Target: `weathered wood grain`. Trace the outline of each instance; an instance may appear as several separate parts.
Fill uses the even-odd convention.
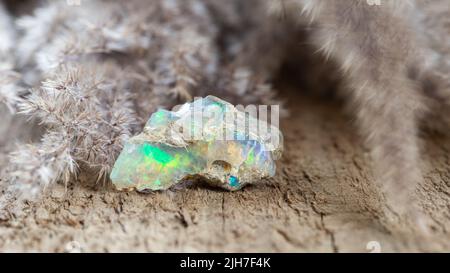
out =
[[[426,176],[425,183],[418,191],[418,195],[427,213],[433,220],[435,228],[431,237],[419,237],[403,219],[389,221],[383,212],[385,208],[381,196],[373,182],[369,157],[347,117],[342,114],[341,107],[335,103],[287,93],[291,116],[281,122],[285,137],[286,150],[283,159],[279,162],[277,177],[236,192],[227,192],[200,185],[152,194],[124,193],[86,182],[70,184],[67,192],[61,184],[50,195],[37,204],[11,205],[0,213],[0,251],[66,251],[71,241],[77,241],[85,252],[140,251],[206,251],[229,252],[235,251],[252,252],[340,252],[355,251],[368,252],[366,246],[371,241],[379,241],[382,252],[399,251],[450,251],[450,175],[449,162],[450,141],[434,136],[428,136],[423,167]],[[78,180],[90,181],[89,175],[84,175]]]

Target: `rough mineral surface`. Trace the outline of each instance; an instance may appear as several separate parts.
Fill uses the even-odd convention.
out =
[[[201,178],[211,184],[230,190],[236,190],[249,183],[253,183],[275,174],[275,160],[280,157],[282,149],[282,136],[278,128],[266,122],[256,118],[247,111],[240,111],[231,104],[212,96],[208,96],[183,105],[176,111],[159,110],[150,117],[142,133],[130,139],[125,145],[115,164],[111,174],[111,179],[114,185],[120,190],[133,189],[140,191],[166,189],[186,179]]]

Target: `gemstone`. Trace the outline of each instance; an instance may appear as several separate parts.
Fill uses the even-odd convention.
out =
[[[229,179],[228,177],[229,185],[234,188],[239,187],[240,183],[239,185],[239,181],[237,177],[233,176],[230,175]]]
[[[262,178],[275,176],[276,167],[275,162],[281,155],[283,145],[282,140],[282,135],[278,128],[254,117],[247,112],[238,109],[229,103],[213,96],[208,96],[185,104],[173,111],[161,109],[152,114],[146,124],[142,133],[129,139],[116,161],[110,176],[111,180],[117,189],[145,191],[164,190],[185,180],[197,181],[202,180],[212,185],[233,191],[241,189],[244,185],[261,181]]]

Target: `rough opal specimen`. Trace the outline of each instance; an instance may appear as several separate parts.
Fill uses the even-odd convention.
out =
[[[282,135],[278,128],[255,118],[247,112],[239,110],[229,103],[212,96],[208,96],[185,104],[175,111],[159,110],[152,115],[146,124],[142,133],[129,139],[115,163],[110,178],[118,190],[130,190],[135,189],[139,191],[158,190],[164,190],[184,180],[190,180],[194,181],[203,180],[213,185],[230,190],[236,190],[242,188],[245,184],[254,183],[265,177],[272,177],[275,173],[275,160],[281,156],[282,146]]]

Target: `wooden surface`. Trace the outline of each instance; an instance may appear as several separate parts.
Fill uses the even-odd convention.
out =
[[[0,212],[0,251],[67,251],[79,248],[86,252],[121,251],[139,252],[144,251],[291,252],[341,252],[354,251],[369,252],[367,246],[379,244],[381,252],[400,251],[450,251],[450,179],[449,160],[450,142],[435,136],[429,138],[424,156],[425,183],[418,191],[418,197],[434,223],[434,231],[430,237],[419,237],[402,219],[389,222],[382,212],[384,208],[382,198],[373,182],[369,158],[348,118],[342,114],[342,108],[335,103],[288,93],[291,116],[282,121],[286,148],[283,158],[279,163],[276,177],[236,192],[226,192],[201,185],[152,194],[124,193],[90,183],[89,174],[79,176],[79,181],[70,185],[67,192],[61,184],[47,197],[37,204],[10,205]]]

